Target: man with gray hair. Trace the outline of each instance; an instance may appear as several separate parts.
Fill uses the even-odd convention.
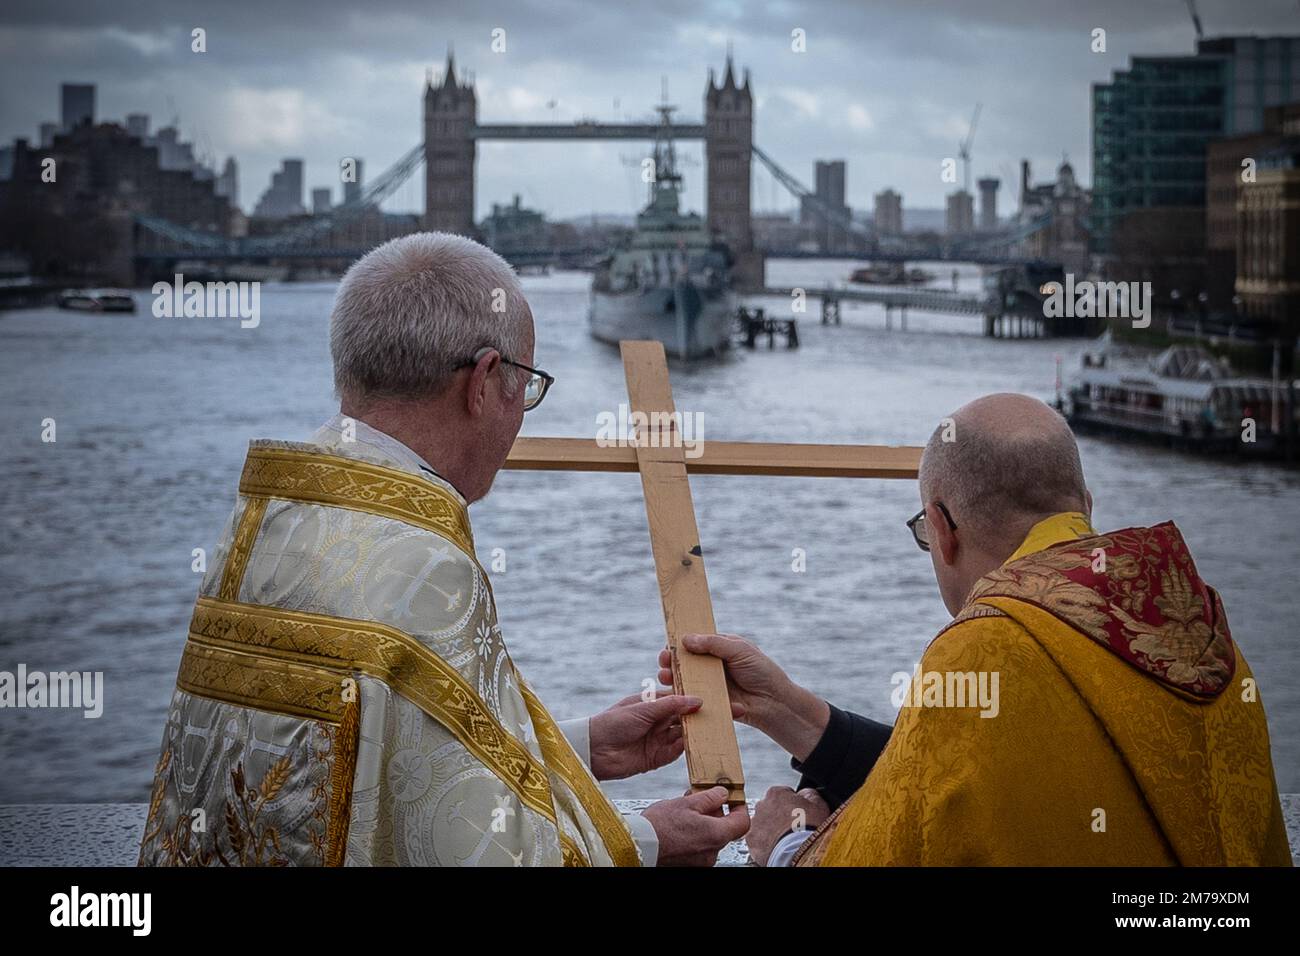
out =
[[[914,675],[894,674],[892,702],[901,709],[892,728],[834,707],[798,685],[753,645],[735,636],[685,636],[686,649],[722,658],[739,718],[762,730],[791,754],[804,777],[799,790],[774,786],[758,806],[747,838],[754,861],[769,865],[1290,865],[1290,854],[1270,754],[1267,724],[1255,680],[1230,633],[1222,601],[1198,574],[1182,535],[1171,522],[1099,534],[1091,525],[1092,505],[1072,433],[1057,411],[1028,396],[997,393],[971,402],[940,423],[923,452],[919,474],[921,510],[906,523],[918,547],[930,555],[943,602],[954,618],[928,646]]]
[[[700,699],[666,694],[648,701],[633,695],[592,718],[557,724],[516,669],[505,647],[488,576],[476,559],[467,506],[487,494],[517,435],[525,412],[541,403],[554,379],[533,366],[534,334],[531,312],[512,269],[489,249],[459,236],[426,232],[392,240],[356,262],[341,281],[331,319],[331,349],[341,410],[306,443],[265,440],[251,442],[234,511],[201,587],[172,698],[140,858],[144,865],[565,865],[712,864],[720,848],[748,830],[746,812],[722,813],[725,788],[656,803],[639,815],[621,816],[597,783],[669,764],[683,752],[681,716],[702,706]]]

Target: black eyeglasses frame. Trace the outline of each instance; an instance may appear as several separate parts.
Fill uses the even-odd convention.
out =
[[[922,539],[917,529],[918,525],[925,517],[926,510],[924,506],[919,512],[907,521],[906,525],[911,532],[918,547],[923,551],[927,552],[931,551],[930,544]],[[951,531],[957,530],[957,526],[946,506],[941,502],[934,502],[944,516]]]
[[[530,411],[540,405],[555,382],[555,377],[544,371],[507,358],[497,349],[493,346],[486,346],[476,351],[475,356],[455,367],[456,371],[466,368],[474,367],[488,349],[493,349],[498,351],[500,362],[528,372],[533,377],[540,379],[542,383],[541,391],[537,399],[530,404],[525,400],[524,411]],[[524,384],[525,392],[528,384]]]

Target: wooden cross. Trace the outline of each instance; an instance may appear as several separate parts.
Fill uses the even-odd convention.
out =
[[[917,447],[754,443],[702,441],[700,456],[687,459],[675,410],[664,350],[659,341],[624,341],[620,343],[630,402],[630,420],[647,422],[649,427],[636,429],[633,445],[603,445],[588,439],[518,437],[504,467],[515,470],[640,472],[672,663],[675,692],[702,698],[704,706],[682,721],[690,787],[698,791],[721,785],[729,789],[728,803],[734,807],[745,801],[743,770],[730,707],[723,665],[716,657],[693,654],[680,648],[680,638],[689,633],[711,633],[716,630],[688,478],[688,473],[873,478],[916,478],[921,450]]]

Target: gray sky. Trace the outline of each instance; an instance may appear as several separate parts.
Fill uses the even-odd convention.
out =
[[[306,159],[306,187],[332,185],[338,197],[337,159],[361,155],[370,179],[420,140],[421,93],[427,68],[441,69],[448,45],[476,76],[481,122],[646,118],[658,99],[663,76],[683,119],[699,119],[708,67],[721,68],[730,42],[738,67],[750,67],[756,100],[755,141],[788,170],[810,185],[815,158],[847,159],[849,202],[863,209],[887,185],[900,190],[908,207],[939,207],[952,187],[939,179],[942,159],[955,155],[977,100],[984,104],[973,150],[972,174],[1002,177],[1001,210],[1014,203],[1019,159],[1030,158],[1036,179],[1048,178],[1066,152],[1084,183],[1090,183],[1089,89],[1135,55],[1189,53],[1195,38],[1184,0],[857,0],[853,2],[702,0],[561,0],[459,3],[407,0],[207,0],[133,0],[123,3],[7,0],[0,14],[0,137],[36,139],[38,123],[57,118],[59,82],[97,83],[99,119],[149,112],[156,128],[178,116],[182,134],[218,163],[232,153],[240,164],[240,204],[250,210],[283,156]],[[479,213],[519,192],[525,203],[557,218],[599,211],[631,213],[644,197],[634,162],[647,146],[631,143],[480,144],[477,199]],[[1300,0],[1199,0],[1206,35],[1300,33]],[[790,208],[792,201],[763,170],[755,175],[755,208]],[[701,146],[686,146],[687,206],[702,205]],[[389,208],[421,208],[422,179],[400,190]],[[192,28],[207,30],[207,53],[190,52]],[[1106,53],[1090,51],[1093,28],[1106,29]],[[806,53],[791,51],[791,33],[798,28],[806,34]],[[506,52],[491,51],[493,29],[505,29]]]

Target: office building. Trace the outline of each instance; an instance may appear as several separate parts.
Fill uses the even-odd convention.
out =
[[[61,84],[61,131],[69,132],[83,123],[93,123],[95,111],[95,95],[96,89],[93,84],[66,84]]]
[[[903,224],[901,195],[892,189],[886,189],[874,197],[874,218],[876,234],[880,236],[894,236],[901,235],[903,231]]]
[[[1128,245],[1167,238],[1174,247],[1183,245],[1186,227],[1204,230],[1203,216],[1171,213],[1167,210],[1202,210],[1206,192],[1206,147],[1210,140],[1262,131],[1265,109],[1300,99],[1300,36],[1290,37],[1228,37],[1201,39],[1194,55],[1134,57],[1128,69],[1114,72],[1111,82],[1092,86],[1093,195],[1091,232],[1094,252],[1112,254],[1118,233],[1130,219]],[[1150,218],[1141,215],[1145,210],[1160,210]]]
[[[1001,182],[996,178],[982,178],[977,181],[980,199],[979,227],[980,231],[991,231],[996,230],[998,225],[997,208],[997,192]]]
[[[126,128],[129,134],[139,139],[143,142],[147,141],[149,137],[150,118],[147,114],[137,113],[127,114],[126,121]]]
[[[360,201],[363,187],[363,160],[355,157],[355,181],[343,181],[343,204],[355,204]]]
[[[236,160],[232,157],[228,157],[226,161],[221,174],[216,178],[215,189],[216,194],[227,199],[233,209],[237,209],[239,203],[238,168]]]
[[[269,218],[283,218],[300,215],[306,212],[303,203],[303,161],[299,159],[284,159],[280,170],[273,173],[270,185],[260,198],[253,212],[254,217]]]
[[[1259,148],[1253,180],[1242,182],[1238,188],[1237,209],[1235,290],[1245,314],[1267,322],[1280,331],[1293,343],[1300,328],[1300,106],[1278,111],[1278,140]]]
[[[800,222],[811,229],[815,240],[822,250],[842,250],[848,245],[848,224],[851,214],[846,202],[846,162],[842,160],[816,161],[814,170],[815,198],[804,197],[801,203]]]
[[[1300,127],[1300,103],[1267,109],[1263,131],[1213,141],[1207,146],[1205,212],[1207,294],[1210,308],[1235,311],[1240,301],[1236,289],[1241,190],[1247,183],[1257,181],[1260,159],[1270,151],[1283,145],[1288,134],[1287,127]],[[1254,207],[1259,208],[1258,193]]]
[[[973,197],[964,190],[959,190],[947,196],[945,222],[945,232],[949,235],[963,235],[974,231]]]

